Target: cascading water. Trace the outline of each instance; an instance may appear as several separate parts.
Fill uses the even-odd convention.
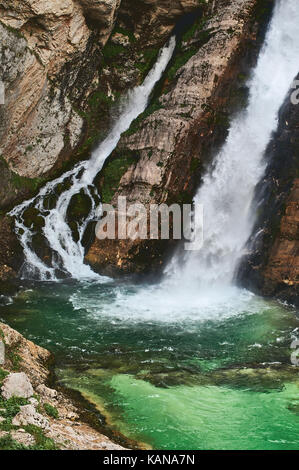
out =
[[[16,228],[24,249],[26,277],[37,277],[42,280],[56,280],[57,272],[61,269],[76,279],[99,278],[84,262],[84,249],[81,242],[87,225],[95,216],[96,205],[90,191],[95,191],[93,180],[102,168],[105,161],[115,148],[121,136],[130,126],[133,120],[137,118],[145,109],[154,87],[161,77],[173,53],[176,41],[173,36],[167,45],[162,49],[155,65],[142,84],[129,92],[121,107],[119,118],[106,138],[93,153],[89,161],[84,161],[59,178],[49,183],[39,192],[38,196],[16,207],[10,214],[16,218]],[[45,221],[43,232],[54,255],[51,267],[45,265],[32,248],[33,230],[25,226],[23,216],[25,210],[32,205],[36,208]],[[90,197],[92,206],[89,215],[81,226],[78,226],[79,242],[74,241],[71,230],[66,220],[68,207],[73,196],[83,191]],[[48,210],[45,206],[45,199],[55,192],[55,187],[69,179],[71,187],[60,195],[54,209]]]
[[[243,254],[255,220],[252,204],[256,185],[262,177],[265,169],[263,155],[272,133],[277,127],[279,109],[299,68],[299,44],[298,39],[299,11],[295,0],[277,0],[272,19],[258,62],[249,84],[250,91],[248,108],[233,120],[227,140],[204,179],[194,201],[204,205],[204,247],[198,252],[187,252],[183,264],[181,258],[175,257],[166,270],[167,278],[161,287],[179,284],[189,290],[193,288],[197,293],[199,285],[205,287],[216,283],[218,287],[231,285],[239,262]],[[66,221],[68,207],[73,196],[83,190],[90,197],[94,179],[117,144],[122,133],[129,128],[130,124],[145,108],[154,85],[159,80],[171,57],[175,46],[175,40],[174,37],[162,51],[156,65],[145,80],[144,84],[129,93],[118,120],[107,137],[96,150],[89,161],[80,164],[57,180],[49,183],[42,189],[37,197],[15,208],[10,215],[16,216],[16,224],[26,257],[27,278],[28,271],[44,280],[55,280],[57,271],[62,267],[64,271],[76,279],[99,278],[84,262],[84,249],[81,242],[86,227],[95,214],[95,204],[92,197],[92,207],[89,215],[79,228],[79,242],[74,242],[71,230]],[[33,204],[45,219],[44,234],[52,251],[55,255],[51,267],[45,265],[32,248],[33,231],[24,225],[23,216],[24,210]],[[70,188],[60,195],[54,209],[48,211],[44,204],[45,199],[55,190],[56,186],[67,179],[71,180]]]
[[[276,130],[278,122],[278,112],[299,69],[299,9],[297,0],[277,0],[272,20],[256,67],[249,84],[250,95],[247,109],[236,117],[233,121],[225,144],[219,153],[211,169],[205,176],[202,184],[195,198],[195,202],[204,205],[204,247],[198,252],[187,252],[184,265],[181,269],[182,259],[174,259],[167,272],[174,281],[178,279],[190,289],[190,283],[197,287],[201,286],[205,287],[217,284],[217,287],[231,285],[237,268],[254,225],[256,209],[252,207],[255,188],[265,172],[264,153],[272,132]],[[202,228],[195,219],[195,233]]]
[[[234,275],[254,224],[255,210],[252,205],[256,183],[262,178],[265,168],[263,153],[277,124],[278,111],[299,68],[299,15],[298,0],[277,0],[273,16],[259,60],[250,82],[250,95],[247,109],[232,122],[227,141],[219,153],[196,196],[196,200],[204,205],[204,246],[200,252],[187,252],[182,268],[182,259],[177,256],[168,268],[164,282],[151,286],[115,281],[33,284],[30,290],[24,288],[10,304],[0,310],[1,317],[6,314],[10,324],[34,341],[56,353],[57,373],[61,384],[79,391],[105,414],[113,430],[158,449],[225,449],[298,450],[298,375],[296,367],[290,367],[290,344],[297,337],[299,329],[295,309],[274,301],[267,301],[233,285]],[[66,221],[67,209],[73,195],[82,190],[90,194],[94,177],[116,144],[121,134],[144,108],[151,90],[171,55],[175,40],[163,51],[156,66],[143,85],[132,92],[118,122],[88,162],[83,163],[42,189],[37,197],[13,210],[27,259],[27,266],[42,279],[56,279],[56,270],[62,269],[81,281],[97,276],[83,262],[83,250],[81,242],[75,244]],[[45,220],[44,234],[57,258],[50,268],[42,263],[32,248],[33,232],[24,226],[23,215],[26,207],[37,206]],[[54,209],[46,211],[45,200],[64,181],[72,182],[70,189],[61,194]],[[89,218],[79,228],[81,237],[94,211],[93,205]]]

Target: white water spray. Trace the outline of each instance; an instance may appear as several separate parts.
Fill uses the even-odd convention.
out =
[[[197,292],[199,288],[206,289],[211,286],[215,293],[215,285],[220,291],[233,283],[236,270],[245,251],[246,244],[252,232],[257,212],[253,209],[254,189],[265,173],[265,163],[263,156],[272,134],[277,128],[279,110],[299,69],[299,5],[297,0],[277,0],[272,19],[258,62],[249,84],[250,95],[247,109],[233,120],[226,142],[217,157],[210,171],[205,175],[202,185],[195,198],[195,202],[204,205],[204,245],[200,252],[193,252],[186,254],[184,267],[180,258],[176,256],[167,270],[170,283],[180,282],[181,290],[193,288]]]
[[[145,109],[154,86],[158,82],[171,58],[175,47],[175,39],[173,36],[167,45],[162,49],[155,65],[142,84],[129,92],[120,111],[120,116],[107,137],[93,153],[89,161],[82,162],[73,169],[57,179],[49,183],[39,192],[38,196],[16,207],[10,214],[16,218],[16,227],[24,250],[25,258],[26,277],[38,277],[42,280],[56,280],[58,270],[62,270],[77,279],[100,278],[97,274],[92,271],[90,267],[84,264],[84,248],[81,243],[83,235],[88,224],[95,216],[96,209],[94,200],[91,196],[91,190],[93,186],[93,180],[102,168],[105,161],[118,144],[121,134],[129,128],[133,120],[137,118]],[[25,210],[33,205],[39,211],[45,222],[43,231],[52,252],[56,255],[56,259],[52,259],[51,267],[47,266],[37,255],[32,248],[32,240],[34,233],[31,228],[25,226],[23,216]],[[73,240],[72,232],[66,221],[68,207],[73,196],[83,191],[89,196],[92,202],[92,207],[89,215],[82,225],[77,227],[80,239],[78,243]],[[60,195],[54,209],[48,210],[44,205],[45,198],[55,193],[55,187],[70,178],[70,188]]]

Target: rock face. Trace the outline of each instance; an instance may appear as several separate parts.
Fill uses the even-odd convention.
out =
[[[48,387],[46,384],[50,377],[49,362],[51,355],[48,351],[34,344],[6,325],[0,322],[0,337],[6,343],[6,358],[1,372],[7,371],[8,376],[4,379],[0,394],[0,448],[1,450],[1,438],[12,439],[18,443],[27,446],[35,446],[35,435],[29,434],[22,428],[32,425],[38,428],[43,435],[45,439],[50,439],[54,448],[73,450],[120,450],[125,449],[114,442],[80,419],[81,411],[77,405],[62,392]],[[13,417],[12,424],[17,428],[8,433],[6,420],[8,416],[6,412],[5,403],[12,397],[19,397],[20,403],[19,410],[15,404],[15,415],[11,416],[12,409],[9,404],[9,419]],[[17,367],[21,372],[11,372]],[[49,417],[49,407],[52,412]],[[18,361],[12,360],[18,357]],[[5,426],[2,432],[1,426]]]
[[[206,10],[202,11],[193,24],[179,39],[175,58],[171,63],[160,86],[159,94],[154,99],[148,110],[132,124],[131,128],[122,138],[118,147],[107,164],[99,184],[105,202],[116,204],[118,196],[126,196],[128,203],[175,203],[190,202],[200,179],[203,165],[209,161],[209,156],[224,140],[228,125],[229,109],[244,102],[244,76],[256,58],[260,43],[260,29],[263,22],[257,12],[263,8],[270,13],[272,2],[261,2],[254,0],[243,0],[236,2],[229,0],[220,0],[216,2],[210,2]],[[95,270],[112,272],[116,270],[127,272],[148,270],[152,263],[154,270],[161,264],[165,250],[170,244],[161,242],[110,240],[100,241],[96,239],[89,250],[86,260]],[[117,161],[124,161],[125,157],[131,162],[124,173],[120,174],[116,189],[109,201],[105,200],[105,180],[117,165]]]
[[[54,165],[65,146],[64,138],[68,135],[71,149],[76,145],[81,134],[83,121],[74,110],[67,94],[63,92],[60,80],[63,65],[77,53],[82,54],[82,64],[90,33],[85,23],[82,10],[70,0],[59,2],[42,2],[29,1],[20,3],[8,1],[4,3],[0,12],[1,23],[0,27],[1,45],[1,77],[5,86],[5,104],[1,110],[5,119],[1,129],[1,154],[9,164],[10,168],[19,175],[33,178],[47,173]]]
[[[94,144],[105,135],[111,121],[111,109],[122,93],[142,80],[156,58],[159,50],[180,16],[198,9],[198,0],[153,1],[145,0],[140,2],[140,8],[131,0],[79,0],[45,1],[27,0],[20,2],[13,0],[2,0],[0,7],[0,90],[4,84],[5,97],[4,104],[0,104],[0,209],[5,211],[21,201],[29,198],[47,181],[63,171],[66,165],[74,164],[77,160],[87,157]],[[7,280],[14,276],[22,262],[21,255],[15,256],[0,246],[0,280]],[[10,245],[18,245],[7,221],[0,216],[0,229],[5,226],[5,237]]]
[[[50,425],[49,424],[49,420],[39,413],[38,413],[33,405],[26,405],[22,406],[20,411],[13,419],[12,424],[15,426],[24,426],[33,425],[38,427],[44,430],[49,429]]]
[[[274,296],[298,305],[299,267],[299,181],[298,177],[299,157],[299,105],[292,104],[290,95],[288,96],[280,112],[279,127],[267,149],[266,156],[268,166],[265,177],[258,187],[256,197],[260,205],[259,217],[252,238],[249,242],[250,255],[244,259],[240,272],[240,282],[252,289],[266,296]]]
[[[0,7],[0,53],[1,57],[0,78],[5,88],[5,104],[0,106],[0,154],[2,158],[1,165],[7,174],[4,180],[5,197],[0,203],[2,207],[13,203],[15,199],[29,195],[32,188],[26,188],[26,179],[48,178],[64,161],[70,159],[86,134],[91,118],[88,100],[92,93],[98,89],[102,90],[105,74],[109,73],[109,65],[103,59],[103,49],[118,19],[118,23],[125,27],[129,21],[130,31],[137,35],[147,29],[156,31],[154,37],[148,30],[149,43],[161,45],[178,17],[184,13],[197,7],[197,1],[191,0],[172,2],[144,1],[138,12],[133,2],[116,0],[81,0],[43,1],[27,0],[23,2],[4,0]],[[134,70],[134,59],[127,64],[127,75],[133,74],[138,81],[139,74]],[[106,59],[115,51],[107,48]],[[127,16],[132,10],[134,14],[130,21]],[[128,79],[123,89],[132,83]],[[141,52],[143,47],[139,44],[137,49]],[[35,181],[35,185],[42,184],[42,181]],[[123,35],[128,45],[128,36]]]
[[[16,362],[18,363],[20,358],[22,358],[22,370],[28,377],[33,386],[37,386],[39,383],[43,383],[48,379],[49,375],[48,365],[52,359],[51,353],[43,348],[38,346],[26,339],[19,333],[6,325],[1,323],[0,328],[4,335],[5,339],[6,360],[5,365],[7,369],[13,369]]]
[[[4,381],[1,389],[2,395],[5,399],[10,399],[8,398],[14,397],[31,398],[34,393],[32,386],[28,378],[25,373],[21,372],[22,373],[13,373],[8,376]]]

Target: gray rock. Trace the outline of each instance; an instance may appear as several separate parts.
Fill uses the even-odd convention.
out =
[[[28,400],[30,402],[28,403],[32,405],[36,408],[37,407],[39,403],[37,399],[33,398],[31,398]]]
[[[42,384],[36,388],[36,391],[43,397],[49,399],[56,399],[58,394],[56,390],[52,389],[49,388]]]
[[[49,429],[50,425],[49,424],[49,420],[42,415],[36,411],[33,405],[26,405],[21,407],[20,411],[13,419],[12,424],[15,426],[19,426],[34,425],[45,430]]]
[[[11,435],[13,437],[12,438],[20,444],[22,444],[26,446],[34,445],[35,444],[35,440],[33,436],[22,429],[18,429],[20,430],[12,431]]]
[[[12,373],[4,379],[3,385],[1,389],[3,398],[8,399],[12,397],[20,397],[27,398],[31,397],[34,393],[33,388],[26,374],[22,372],[20,373]]]

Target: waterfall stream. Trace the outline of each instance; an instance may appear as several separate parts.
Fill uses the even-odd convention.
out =
[[[121,136],[130,126],[133,121],[145,110],[154,87],[161,77],[171,58],[175,47],[175,37],[172,37],[168,43],[161,51],[155,65],[145,79],[142,85],[130,90],[120,105],[119,118],[105,139],[92,154],[90,159],[79,164],[72,170],[47,184],[36,197],[14,208],[10,215],[16,217],[16,227],[25,255],[25,262],[23,276],[27,278],[33,277],[42,280],[57,280],[57,274],[61,269],[76,279],[99,279],[98,275],[92,271],[90,267],[84,264],[84,248],[81,242],[86,228],[90,221],[95,218],[96,205],[90,191],[94,190],[93,181],[102,168],[106,160],[118,144]],[[53,253],[52,266],[48,266],[38,257],[32,246],[33,230],[25,226],[23,216],[26,209],[32,206],[36,208],[45,221],[43,232]],[[72,232],[66,220],[67,210],[73,196],[83,191],[90,197],[92,205],[90,213],[82,225],[78,226],[79,238],[78,243],[73,240]],[[54,209],[48,210],[44,203],[47,197],[54,193],[56,188],[70,178],[70,188],[61,193]]]
[[[190,289],[190,283],[197,287],[219,286],[231,285],[239,263],[253,229],[257,210],[253,205],[255,187],[263,176],[266,164],[263,158],[267,145],[278,124],[278,112],[299,69],[299,9],[297,0],[277,0],[273,17],[256,67],[249,82],[249,102],[246,110],[242,112],[232,121],[227,139],[210,169],[204,177],[203,182],[195,198],[195,202],[203,205],[204,213],[204,246],[199,252],[188,252],[185,257],[185,263],[183,267],[181,257],[175,257],[167,271],[175,280],[179,279]],[[195,230],[200,231],[201,227],[195,219]]]
[[[167,66],[175,47],[174,37],[162,50],[156,64],[142,85],[129,92],[119,111],[119,118],[106,138],[92,154],[90,160],[79,163],[75,168],[44,186],[36,197],[16,207],[12,212],[26,258],[22,277],[51,281],[67,276],[75,279],[70,282],[23,282],[19,292],[0,306],[0,317],[27,337],[55,354],[56,362],[55,374],[61,385],[78,391],[107,417],[104,432],[110,427],[114,436],[121,434],[157,449],[178,450],[200,449],[205,450],[283,450],[298,449],[298,369],[291,364],[290,345],[298,338],[299,326],[296,308],[276,301],[262,298],[235,285],[235,275],[253,229],[257,211],[254,201],[255,188],[265,173],[265,149],[278,125],[278,113],[299,70],[299,0],[276,0],[273,15],[255,68],[248,83],[249,95],[247,107],[232,120],[226,141],[203,178],[194,201],[204,205],[204,244],[201,250],[176,253],[167,267],[162,281],[157,284],[136,283],[134,279],[107,279],[96,274],[84,262],[83,234],[96,212],[94,179],[117,144],[122,134],[146,107],[153,88]],[[91,198],[92,206],[87,219],[78,226],[79,242],[74,241],[67,219],[67,211],[73,196],[82,191]],[[45,264],[34,249],[34,229],[26,227],[25,210],[36,207],[44,220],[43,234],[51,250],[52,258]],[[52,209],[48,209],[47,198],[63,189]],[[201,231],[200,222],[195,220],[195,231]]]
[[[264,153],[272,133],[277,127],[279,110],[299,68],[299,44],[298,40],[299,10],[296,0],[277,0],[274,12],[258,62],[249,83],[249,100],[247,108],[233,119],[226,142],[215,159],[210,169],[204,177],[203,182],[195,198],[204,208],[204,247],[198,252],[187,252],[183,264],[181,257],[175,256],[166,270],[168,283],[184,283],[189,289],[192,284],[196,290],[199,285],[206,286],[216,283],[218,286],[231,285],[239,262],[243,254],[254,224],[256,211],[252,204],[256,185],[261,179],[265,170]],[[122,105],[119,118],[106,138],[93,153],[90,159],[79,164],[72,170],[46,185],[35,198],[16,207],[11,213],[16,219],[16,225],[25,254],[25,277],[38,277],[42,280],[56,280],[57,274],[61,270],[76,279],[100,279],[84,262],[84,248],[81,242],[87,225],[95,216],[96,205],[91,195],[91,191],[97,191],[93,186],[93,180],[102,168],[105,161],[117,145],[122,133],[129,128],[132,121],[145,109],[154,86],[161,76],[172,56],[175,46],[175,41],[173,37],[161,52],[156,64],[142,85],[129,92]],[[53,254],[50,266],[46,265],[35,252],[32,246],[33,230],[25,226],[23,216],[25,210],[31,206],[36,207],[45,221],[43,233]],[[90,196],[92,207],[89,215],[78,229],[79,241],[75,242],[70,228],[66,220],[68,207],[73,196],[81,191]],[[59,196],[55,208],[50,210],[45,207],[44,200],[54,192],[56,187],[68,179],[71,181],[70,187]]]

